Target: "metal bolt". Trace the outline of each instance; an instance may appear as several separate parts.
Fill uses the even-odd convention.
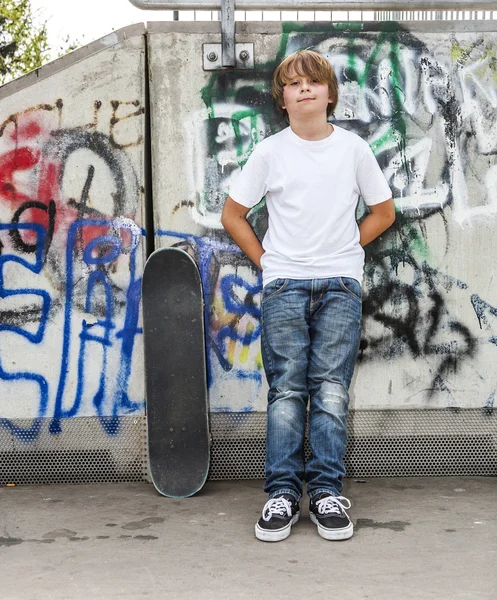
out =
[[[213,51],[212,51],[207,55],[207,59],[211,62],[213,62],[217,61],[218,57],[217,53]]]
[[[239,55],[240,60],[244,61],[244,62],[248,60],[250,57],[249,52],[246,50],[242,50]]]

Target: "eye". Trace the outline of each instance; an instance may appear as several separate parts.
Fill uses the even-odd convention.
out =
[[[289,85],[293,86],[298,85],[298,82],[296,81],[293,82]]]

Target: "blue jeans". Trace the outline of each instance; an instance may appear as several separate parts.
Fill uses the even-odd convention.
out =
[[[358,353],[361,331],[362,295],[360,283],[353,278],[335,277],[336,278],[307,280],[277,279],[264,287],[262,295],[262,352],[265,371],[269,386],[267,417],[266,462],[266,480],[264,488],[270,498],[282,493],[292,494],[298,501],[301,497],[303,481],[310,497],[322,492],[340,495],[345,471],[343,461],[346,448],[349,398],[348,391]],[[305,465],[304,445],[307,416],[311,457]]]

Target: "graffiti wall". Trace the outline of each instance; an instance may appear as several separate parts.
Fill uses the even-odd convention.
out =
[[[198,260],[204,285],[210,403],[212,411],[264,411],[266,390],[260,351],[260,275],[220,226],[220,214],[229,185],[259,141],[286,126],[274,110],[269,90],[272,72],[279,59],[300,48],[313,48],[324,54],[335,68],[340,84],[340,101],[333,120],[368,139],[394,193],[398,217],[394,227],[368,248],[364,277],[364,331],[352,395],[354,408],[493,407],[497,378],[493,367],[497,354],[496,236],[497,216],[497,34],[490,31],[461,32],[448,23],[443,32],[384,23],[374,25],[304,24],[246,24],[239,27],[238,40],[255,43],[256,70],[208,73],[202,70],[202,44],[219,41],[216,24],[157,24],[149,33],[152,180],[156,247],[189,243]],[[139,291],[145,255],[145,36],[111,36],[81,59],[64,58],[64,69],[45,70],[49,75],[0,97],[0,426],[15,438],[36,434],[41,420],[50,422],[50,435],[62,432],[65,418],[84,417],[100,419],[102,431],[114,434],[120,417],[144,414],[144,371]],[[268,226],[264,200],[248,216],[259,238]]]
[[[26,425],[18,426],[17,419],[33,420],[28,432],[35,435],[41,419],[50,419],[50,434],[61,432],[64,417],[99,417],[112,434],[116,432],[116,423],[104,417],[144,413],[143,357],[139,313],[141,275],[144,261],[144,97],[145,57],[143,35],[121,42],[115,34],[103,40],[96,52],[88,52],[82,61],[65,57],[65,68],[31,86],[25,87],[0,99],[0,424],[19,438],[26,434]]]
[[[229,185],[260,140],[286,126],[276,114],[270,95],[271,74],[280,59],[299,48],[313,48],[326,56],[336,71],[340,85],[340,101],[332,121],[363,136],[373,149],[393,191],[397,213],[395,226],[367,248],[364,282],[363,340],[352,390],[354,408],[493,407],[497,378],[493,366],[497,357],[497,288],[493,283],[497,273],[495,231],[497,224],[497,32],[477,30],[461,32],[456,24],[445,23],[443,32],[428,26],[408,29],[398,24],[295,24],[240,26],[237,41],[255,43],[256,70],[209,73],[201,70],[202,44],[220,41],[218,36],[192,27],[189,37],[158,28],[150,34],[153,142],[152,155],[155,205],[156,244],[190,243],[200,264],[206,296],[206,322],[211,410],[249,411],[265,409],[265,385],[260,352],[260,273],[239,251],[220,226],[220,215]],[[268,221],[263,200],[248,216],[258,236],[262,238]],[[358,219],[363,215],[364,207],[358,206]]]

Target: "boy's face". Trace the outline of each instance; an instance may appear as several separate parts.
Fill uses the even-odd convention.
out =
[[[283,107],[287,110],[290,121],[293,118],[307,118],[322,115],[326,117],[327,105],[334,100],[330,97],[327,83],[321,83],[307,76],[301,76],[293,73],[283,89]]]

